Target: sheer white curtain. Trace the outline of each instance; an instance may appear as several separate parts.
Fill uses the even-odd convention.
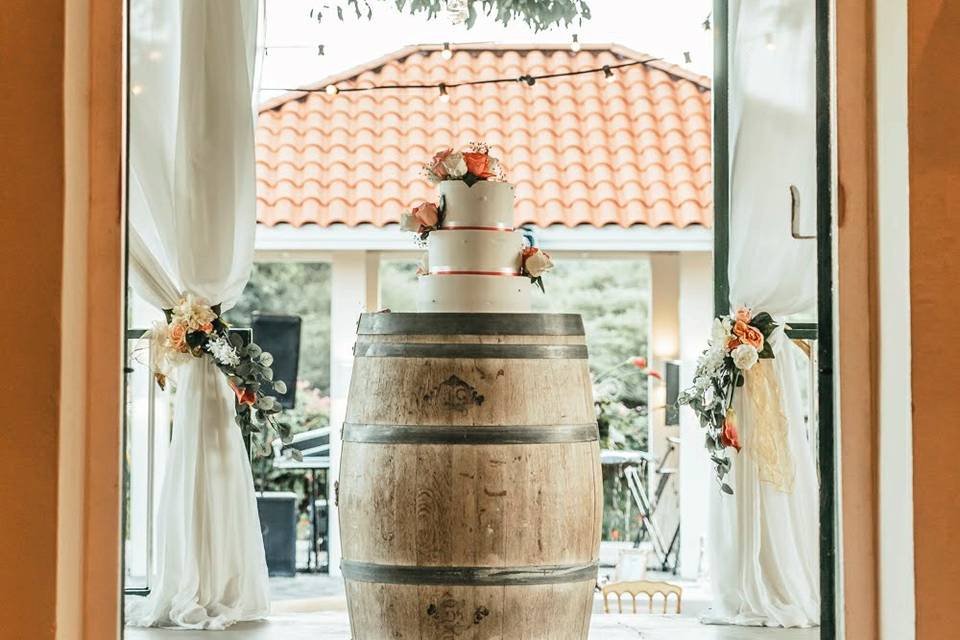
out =
[[[731,46],[730,108],[731,124],[731,221],[729,273],[732,309],[742,306],[768,312],[781,322],[786,315],[814,312],[816,301],[816,242],[794,239],[790,234],[791,184],[800,192],[800,217],[809,235],[815,219],[816,183],[815,132],[815,60],[814,3],[804,0],[739,0],[730,4]],[[815,462],[807,438],[798,377],[798,358],[804,357],[780,329],[771,339],[776,359],[763,361],[747,373],[747,381],[735,401],[743,450],[734,457],[729,482],[735,492],[732,497],[715,491],[711,512],[710,558],[715,603],[705,622],[772,626],[811,626],[819,623],[818,490]]]
[[[254,125],[253,99],[258,0],[132,0],[130,136],[130,274],[133,287],[146,300],[160,309],[173,307],[179,296],[189,293],[230,308],[247,284],[253,258],[255,226]],[[234,399],[225,379],[209,358],[192,358],[177,369],[173,434],[157,512],[157,569],[148,598],[129,600],[126,613],[130,625],[221,629],[237,621],[264,617],[269,609],[268,580],[251,471],[241,434],[234,421]]]

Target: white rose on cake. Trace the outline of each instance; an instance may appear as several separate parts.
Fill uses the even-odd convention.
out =
[[[522,259],[522,267],[524,274],[532,278],[537,278],[543,275],[547,271],[553,268],[554,264],[548,254],[535,247],[529,247],[523,250]]]
[[[755,347],[746,344],[742,344],[731,351],[731,356],[736,367],[741,370],[748,370],[754,366],[759,360],[759,354]]]
[[[402,213],[400,221],[400,227],[402,231],[413,232],[415,233],[419,231],[421,224],[419,220],[411,213]]]
[[[458,179],[463,177],[467,172],[467,166],[462,153],[457,152],[448,154],[442,161],[441,165],[445,174],[445,179]]]

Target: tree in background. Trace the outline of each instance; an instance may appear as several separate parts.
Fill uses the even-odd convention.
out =
[[[254,312],[289,314],[300,316],[302,320],[299,368],[299,381],[305,381],[323,395],[328,395],[330,386],[330,265],[325,263],[283,262],[255,263],[250,281],[237,305],[226,314],[227,321],[237,327],[250,327]]]

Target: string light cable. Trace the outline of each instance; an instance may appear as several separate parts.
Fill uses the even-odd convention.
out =
[[[436,92],[442,97],[446,96],[449,100],[449,91],[460,87],[512,83],[520,82],[532,86],[538,81],[592,74],[601,73],[608,82],[614,79],[615,70],[664,60],[658,57],[651,57],[640,60],[632,60],[616,64],[612,64],[571,71],[539,74],[525,74],[518,76],[465,81],[450,83],[434,83],[386,84],[352,87],[330,84],[322,87],[306,88],[263,88],[262,91],[278,91],[304,93],[325,93],[332,96],[342,93],[388,90],[428,90]],[[663,71],[672,76],[668,70]]]

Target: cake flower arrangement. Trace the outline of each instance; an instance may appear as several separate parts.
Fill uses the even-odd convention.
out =
[[[715,468],[716,478],[723,492],[732,494],[734,490],[723,480],[732,466],[727,450],[731,447],[738,453],[742,446],[738,431],[737,419],[732,404],[737,389],[743,386],[746,372],[755,366],[760,359],[773,359],[774,355],[769,339],[778,326],[766,311],[754,315],[750,309],[740,307],[733,316],[721,316],[715,319],[707,350],[703,352],[698,361],[692,386],[680,394],[677,404],[690,406],[696,414],[701,426],[706,432],[705,444]]]
[[[434,184],[450,180],[464,181],[469,187],[480,181],[504,181],[502,166],[498,159],[491,156],[489,146],[481,142],[473,142],[461,151],[455,151],[451,148],[444,149],[435,154],[432,160],[423,166],[423,173],[430,182]],[[414,207],[411,212],[402,215],[400,224],[402,230],[415,233],[421,243],[425,241],[431,232],[440,228],[443,222],[444,204],[442,196],[439,203],[425,202]]]
[[[521,253],[521,274],[527,277],[545,293],[542,277],[543,274],[553,268],[554,264],[549,254],[534,246],[528,246],[523,249]]]
[[[504,177],[501,162],[496,158],[490,155],[490,147],[485,142],[473,142],[461,151],[455,151],[451,148],[444,149],[435,154],[432,160],[423,167],[424,173],[430,182],[435,184],[448,180],[460,180],[471,186],[477,182],[487,180],[504,181]]]
[[[446,181],[462,181],[471,187],[479,181],[505,182],[502,164],[498,159],[490,155],[490,146],[482,142],[472,142],[459,152],[447,147],[437,153],[423,168],[423,172],[430,183],[437,184]],[[446,208],[443,195],[437,203],[423,201],[401,216],[400,226],[403,231],[413,232],[422,246],[432,232],[442,228]],[[519,257],[520,275],[527,277],[544,292],[543,274],[553,268],[554,264],[549,254],[531,244],[523,248]],[[429,275],[429,270],[422,264],[418,269],[418,275]]]
[[[290,440],[291,426],[277,419],[282,410],[278,401],[269,393],[286,394],[286,385],[282,380],[273,380],[273,356],[253,342],[245,345],[240,335],[229,333],[229,326],[221,315],[221,305],[210,305],[205,299],[188,294],[182,297],[172,309],[165,310],[166,322],[157,322],[147,336],[151,343],[151,368],[158,386],[163,390],[174,369],[191,358],[210,358],[225,376],[235,396],[236,422],[244,435],[263,432],[267,428],[272,429],[285,442]]]

